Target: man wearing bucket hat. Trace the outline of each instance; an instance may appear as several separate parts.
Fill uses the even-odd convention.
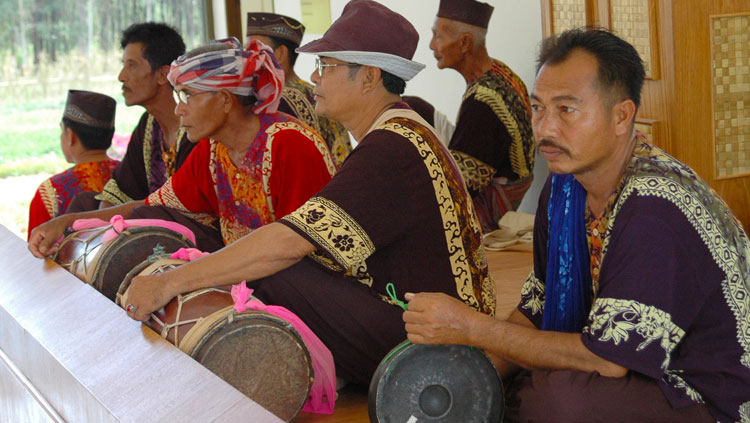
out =
[[[406,338],[399,305],[405,292],[428,289],[443,292],[486,314],[495,314],[495,293],[481,244],[481,230],[472,209],[472,203],[455,164],[431,127],[399,98],[405,84],[425,66],[412,61],[419,37],[412,25],[401,16],[373,0],[351,0],[321,39],[301,47],[299,52],[319,55],[313,75],[317,113],[339,120],[360,142],[328,185],[293,213],[252,233],[220,251],[160,275],[133,279],[128,300],[137,309],[129,315],[142,321],[176,295],[203,287],[248,281],[256,296],[266,303],[286,307],[301,318],[333,353],[337,375],[348,381],[367,384],[386,353]]]
[[[100,192],[109,179],[118,162],[109,158],[106,153],[112,142],[116,104],[114,99],[106,95],[87,91],[69,90],[61,123],[61,148],[67,161],[76,165],[45,180],[38,188],[30,204],[28,234],[37,226],[57,216],[65,214],[73,197],[82,192]]]
[[[51,253],[57,236],[77,218],[93,218],[108,219],[115,215],[131,218],[157,218],[182,222],[194,220],[208,226],[217,220],[220,232],[217,247],[212,233],[203,242],[197,233],[198,249],[214,251],[295,210],[328,183],[335,172],[335,165],[323,140],[307,126],[290,116],[276,111],[283,85],[283,74],[270,49],[255,40],[244,50],[236,38],[198,48],[175,60],[167,77],[178,97],[175,111],[190,140],[198,143],[188,159],[163,186],[143,200],[91,212],[67,215],[39,228],[31,237],[29,248],[37,256]]]
[[[470,192],[484,231],[488,232],[498,228],[498,222],[505,212],[517,209],[532,181],[535,147],[535,142],[531,127],[531,111],[528,93],[523,81],[505,64],[489,56],[485,44],[488,24],[494,8],[488,4],[472,0],[441,0],[433,28],[433,36],[430,45],[438,62],[438,68],[453,68],[463,76],[467,84],[449,147],[460,168]]]
[[[256,39],[271,47],[279,63],[284,71],[285,82],[279,107],[279,111],[292,115],[316,130],[326,142],[338,167],[341,165],[352,149],[348,133],[344,127],[334,120],[315,114],[314,105],[313,86],[299,78],[294,71],[294,67],[298,54],[295,49],[299,47],[305,28],[303,24],[292,18],[278,14],[257,12],[247,14],[247,42]]]

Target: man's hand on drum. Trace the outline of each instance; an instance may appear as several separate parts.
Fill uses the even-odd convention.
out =
[[[442,293],[406,293],[405,298],[408,302],[408,310],[403,313],[403,318],[409,342],[422,344],[470,344],[469,339],[471,325],[478,314],[463,302],[457,299]]]
[[[137,276],[133,278],[127,293],[127,303],[135,308],[127,313],[133,319],[145,322],[150,319],[150,314],[166,305],[174,297],[180,293],[169,291],[168,277],[167,272],[162,274],[145,276]]]
[[[58,245],[55,241],[63,235],[68,224],[68,220],[64,215],[44,223],[33,230],[29,238],[28,247],[29,251],[37,258],[43,258],[53,254],[57,251]]]

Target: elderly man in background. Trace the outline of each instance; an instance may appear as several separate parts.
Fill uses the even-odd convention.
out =
[[[543,42],[532,100],[534,132],[552,173],[542,191],[534,228],[534,267],[521,292],[521,301],[507,322],[488,318],[443,294],[428,293],[408,294],[409,306],[404,316],[410,340],[417,343],[466,344],[484,349],[505,377],[522,367],[517,377],[508,381],[506,421],[541,422],[736,422],[750,419],[750,244],[741,226],[721,198],[694,171],[649,143],[633,129],[645,74],[643,65],[634,47],[609,32],[597,30],[570,30]]]
[[[258,40],[271,47],[279,63],[284,71],[285,81],[279,111],[292,115],[308,125],[320,134],[327,144],[339,168],[352,149],[348,133],[344,127],[334,120],[318,115],[315,111],[315,104],[312,85],[304,81],[297,76],[294,69],[298,54],[295,50],[299,46],[305,30],[304,25],[292,18],[286,16],[270,13],[247,13],[247,42],[253,39]]]
[[[110,147],[115,128],[116,100],[106,95],[87,91],[69,90],[61,123],[61,149],[67,161],[74,164],[74,166],[45,180],[38,188],[30,204],[28,233],[30,238],[31,231],[41,224],[55,217],[66,213],[71,202],[76,195],[86,191],[95,194],[100,192],[109,179],[118,162],[108,157],[105,151]]]
[[[401,318],[402,309],[396,304],[406,291],[441,291],[480,312],[494,315],[495,295],[481,244],[481,233],[469,196],[452,159],[431,128],[400,99],[406,82],[425,66],[412,61],[419,35],[408,21],[379,3],[368,0],[352,0],[322,38],[300,48],[299,52],[319,55],[313,77],[317,113],[340,121],[360,142],[330,183],[301,207],[279,221],[263,227],[219,251],[160,275],[134,278],[130,290],[131,316],[142,321],[178,294],[210,286],[249,281],[255,295],[265,303],[283,306],[297,314],[333,353],[337,375],[350,382],[367,384],[386,353],[406,338]]]
[[[488,24],[493,11],[493,6],[473,0],[441,0],[433,28],[433,35],[430,45],[438,62],[438,68],[452,68],[462,75],[468,85],[460,107],[455,129],[449,143],[449,148],[460,169],[472,197],[484,231],[488,232],[498,228],[498,221],[506,212],[517,209],[532,181],[535,147],[531,124],[531,112],[527,90],[523,82],[507,65],[488,55],[485,42]]]
[[[220,220],[220,246],[231,243],[254,230],[292,212],[327,184],[335,171],[335,165],[323,140],[307,126],[287,114],[276,112],[283,83],[283,74],[269,47],[254,40],[245,51],[237,39],[231,39],[194,50],[173,62],[168,77],[179,99],[176,112],[191,141],[199,142],[183,166],[158,189],[145,199],[92,212],[66,215],[40,226],[32,235],[28,248],[37,256],[52,254],[54,241],[75,219],[92,217],[107,219],[116,214],[128,217],[149,215],[153,205],[202,222]],[[198,248],[210,250],[198,239]],[[212,246],[214,239],[204,241]]]

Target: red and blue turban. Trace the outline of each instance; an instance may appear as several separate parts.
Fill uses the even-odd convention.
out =
[[[257,114],[276,112],[279,104],[284,83],[284,73],[270,48],[257,40],[251,40],[245,51],[236,37],[218,41],[230,45],[228,49],[209,51],[190,57],[183,55],[173,62],[167,77],[173,86],[181,85],[204,91],[216,91],[225,90],[240,96],[254,96],[257,100],[252,106],[252,111]]]

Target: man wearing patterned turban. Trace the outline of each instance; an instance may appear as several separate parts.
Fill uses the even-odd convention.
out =
[[[107,219],[117,214],[132,218],[159,218],[179,221],[189,218],[205,225],[215,225],[217,220],[222,242],[198,239],[198,247],[206,251],[213,251],[293,211],[328,183],[335,171],[335,165],[324,141],[308,127],[290,116],[276,111],[283,85],[283,74],[269,48],[258,41],[253,43],[244,51],[237,39],[230,39],[198,48],[174,61],[168,76],[177,97],[176,112],[190,140],[198,144],[185,163],[163,186],[143,200],[93,212],[72,214],[50,222],[32,234],[29,247],[38,257],[54,252],[53,242],[74,219],[93,217]]]

